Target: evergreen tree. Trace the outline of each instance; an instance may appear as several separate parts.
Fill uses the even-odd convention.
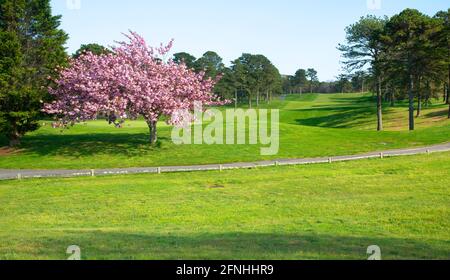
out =
[[[386,24],[386,19],[373,16],[366,16],[368,17],[363,17],[356,23],[346,28],[346,45],[339,45],[338,49],[343,52],[344,63],[350,73],[351,71],[364,69],[367,65],[371,66],[371,70],[376,79],[377,105],[377,131],[383,130],[382,113],[382,98],[381,85],[382,77],[380,69],[380,62],[382,54],[382,43],[380,38]]]
[[[18,145],[22,136],[27,132],[38,128],[38,119],[41,114],[42,102],[48,99],[47,87],[49,86],[49,77],[56,76],[56,68],[66,62],[67,58],[64,45],[68,37],[65,32],[59,29],[60,21],[60,16],[52,16],[49,0],[0,0],[0,99],[0,132],[8,137],[11,146]]]
[[[444,101],[449,105],[448,118],[450,118],[450,8],[446,11],[441,11],[437,13],[435,17],[440,23],[441,27],[437,34],[437,48],[440,52],[442,58],[443,64],[444,62],[446,68],[446,72],[443,76],[444,84]]]
[[[173,61],[179,64],[180,63],[184,62],[188,68],[192,69],[195,68],[196,65],[195,64],[196,58],[190,54],[185,52],[178,52],[180,53],[175,53],[173,56]]]
[[[81,45],[80,49],[79,49],[73,54],[73,58],[77,58],[81,56],[83,53],[90,52],[96,55],[98,55],[107,54],[112,52],[111,50],[101,45],[94,43],[90,43],[92,44],[85,44]]]
[[[245,90],[248,95],[249,108],[252,108],[252,101],[253,97],[256,97],[256,105],[258,106],[262,96],[263,92],[267,101],[270,101],[272,93],[274,92],[278,93],[282,91],[282,78],[277,68],[272,64],[268,58],[262,55],[256,55],[245,53],[242,56],[232,62],[232,70],[235,78],[233,79],[238,88]]]
[[[214,79],[219,75],[223,74],[224,65],[222,61],[222,59],[217,53],[212,51],[208,51],[194,63],[194,68],[198,71],[196,72],[205,71],[206,76]]]
[[[297,70],[292,80],[293,84],[293,85],[295,88],[300,90],[300,94],[304,92],[304,88],[306,87],[308,83],[307,74],[306,70],[302,69],[298,69],[300,70]]]
[[[384,37],[387,47],[387,60],[389,67],[394,67],[396,75],[401,75],[407,83],[409,104],[409,129],[413,131],[415,127],[414,114],[415,108],[414,103],[416,92],[420,103],[421,98],[420,94],[420,84],[423,78],[432,71],[431,64],[434,63],[432,57],[434,53],[431,54],[432,48],[430,37],[433,29],[431,27],[433,24],[429,17],[413,9],[406,9],[399,14],[392,17],[386,25],[386,31]]]
[[[308,68],[306,72],[306,76],[309,78],[310,94],[311,92],[312,94],[314,85],[318,83],[319,82],[317,74],[318,74],[316,70],[312,68]]]

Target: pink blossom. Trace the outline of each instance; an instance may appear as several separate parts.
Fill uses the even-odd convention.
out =
[[[222,101],[212,93],[217,80],[206,79],[204,73],[196,73],[183,64],[177,64],[170,60],[165,62],[163,57],[171,50],[173,40],[167,46],[162,45],[158,48],[149,47],[143,38],[133,31],[126,35],[128,41],[118,43],[111,53],[98,56],[88,52],[75,59],[71,59],[69,68],[59,69],[59,78],[55,80],[56,86],[48,89],[55,101],[44,105],[44,112],[55,115],[64,126],[95,119],[99,116],[106,116],[109,122],[119,126],[125,119],[134,119],[142,115],[149,125],[154,124],[163,116],[167,116],[167,123],[176,125],[186,122],[185,114],[176,113],[182,110],[192,110],[195,102],[199,102],[205,105],[223,105],[228,101]]]

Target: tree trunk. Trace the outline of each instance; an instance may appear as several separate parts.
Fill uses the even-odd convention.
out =
[[[256,96],[256,107],[259,108],[259,100],[260,96],[260,92],[258,89]]]
[[[395,92],[392,88],[391,93],[391,101],[390,99],[391,104],[390,104],[393,108],[395,105]]]
[[[9,140],[9,146],[11,147],[15,147],[19,145],[20,145],[20,138],[18,137],[11,137]]]
[[[412,131],[415,129],[414,118],[414,94],[413,90],[414,86],[413,76],[411,75],[410,74],[409,81],[408,95],[409,99],[409,130]]]
[[[9,146],[12,147],[18,146],[20,144],[20,140],[21,136],[17,129],[17,125],[15,121],[12,121],[11,126],[12,127],[12,131],[9,135]]]
[[[385,85],[385,93],[384,98],[386,102],[388,102],[390,97],[389,93],[388,95],[389,89],[389,87],[387,83]]]
[[[422,103],[421,104],[422,100],[422,97],[420,92],[418,93],[417,104],[417,113],[416,117],[419,117],[421,115]]]
[[[377,131],[382,131],[383,129],[382,110],[382,103],[381,84],[381,79],[382,78],[378,77],[377,82]]]
[[[252,100],[250,92],[248,97],[249,105],[250,110],[252,107]]]
[[[417,94],[417,98],[418,102],[417,111],[416,117],[419,117],[421,113],[422,107],[422,99],[421,82],[421,77],[419,77],[415,86],[416,86]]]
[[[447,81],[446,85],[447,83],[447,88],[446,103],[450,105],[450,63],[448,66],[448,72]],[[448,50],[448,57],[450,57],[450,47]],[[449,119],[450,117],[450,110],[449,112]]]
[[[447,82],[446,87],[446,93],[445,102],[446,104],[450,104],[450,86]]]
[[[236,88],[235,90],[235,109],[237,109],[238,105],[238,93]]]
[[[157,140],[157,121],[147,121],[148,126],[149,128],[150,136],[149,141],[150,139],[150,144],[152,145],[156,144]]]
[[[444,104],[447,104],[448,96],[448,88],[447,83],[444,83],[443,99]]]

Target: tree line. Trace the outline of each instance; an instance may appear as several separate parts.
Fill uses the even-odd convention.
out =
[[[204,71],[208,77],[215,78],[220,75],[220,80],[215,87],[215,93],[224,98],[234,100],[236,104],[239,102],[247,102],[251,108],[254,102],[258,107],[262,100],[269,102],[273,92],[278,93],[280,89],[281,81],[280,83],[281,76],[277,68],[265,56],[261,55],[245,54],[233,61],[230,67],[225,66],[222,59],[216,52],[208,51],[201,57],[197,59],[193,56],[184,52],[174,54],[174,61],[180,63],[184,62],[189,67],[198,72]]]
[[[238,101],[236,103],[247,103],[251,106],[254,100],[258,105],[261,100],[270,102],[274,95],[285,94],[320,93],[359,92],[365,92],[370,89],[371,79],[370,75],[364,71],[357,71],[353,74],[339,75],[335,81],[320,81],[318,77],[318,73],[314,68],[302,69],[297,70],[294,75],[281,75],[278,69],[272,64],[270,60],[263,55],[255,55],[244,53],[241,57],[231,62],[231,67],[226,67],[221,57],[215,51],[208,51],[198,58],[186,52],[175,53],[172,58],[176,63],[184,63],[189,68],[197,72],[204,71],[207,77],[216,78],[220,76],[220,81],[215,87],[216,94],[225,99]],[[77,59],[83,52],[90,52],[98,55],[111,53],[111,50],[103,46],[94,43],[81,46],[72,56]]]
[[[338,86],[333,82],[320,82],[318,78],[318,74],[316,70],[312,68],[306,70],[300,69],[293,75],[282,75],[275,65],[264,55],[244,53],[238,58],[232,61],[229,67],[225,66],[222,57],[213,51],[208,51],[198,58],[186,52],[175,53],[172,58],[173,61],[180,64],[183,63],[189,68],[197,72],[204,72],[207,77],[214,79],[219,78],[214,90],[216,94],[224,99],[230,100],[234,100],[235,104],[247,104],[250,108],[254,106],[258,107],[261,102],[269,103],[275,95],[286,94],[314,92],[334,92]],[[77,57],[84,52],[88,51],[98,55],[106,54],[112,51],[98,44],[89,44],[87,45],[82,45],[80,49],[76,51],[73,57]]]
[[[409,130],[415,130],[415,116],[420,116],[422,107],[429,105],[433,98],[442,98],[443,102],[449,105],[448,117],[450,118],[449,88],[450,80],[450,34],[449,15],[450,9],[446,11],[440,11],[431,17],[413,9],[406,9],[400,13],[391,17],[383,17],[369,16],[363,17],[357,22],[346,28],[346,42],[337,47],[342,53],[347,72],[353,75],[357,73],[367,73],[370,87],[377,95],[377,130],[383,130],[383,101],[388,100],[393,106],[397,100],[407,100],[409,105]]]
[[[197,59],[191,54],[184,52],[176,53],[173,57],[174,61],[180,63],[184,62],[187,66],[198,72],[205,71],[207,76],[214,78],[220,75],[222,77],[215,88],[215,93],[224,98],[230,100],[234,100],[236,105],[240,103],[248,103],[248,107],[252,107],[255,102],[258,107],[261,101],[269,103],[275,96],[283,94],[322,93],[351,92],[367,92],[370,88],[370,75],[362,70],[349,75],[341,75],[334,81],[320,81],[318,77],[318,72],[314,68],[300,69],[296,71],[294,75],[281,75],[279,70],[275,67],[269,59],[263,55],[256,55],[245,53],[240,57],[232,61],[230,67],[225,66],[222,59],[216,52],[208,51],[201,57]]]
[[[258,107],[261,102],[270,102],[274,95],[282,94],[282,77],[279,71],[265,55],[257,55],[245,53],[238,58],[232,61],[230,67],[225,66],[221,57],[215,51],[208,51],[201,57],[197,59],[191,54],[184,52],[174,54],[173,60],[178,63],[185,63],[188,67],[193,69],[198,72],[204,71],[207,77],[215,78],[220,77],[220,79],[216,85],[214,90],[216,94],[225,99],[234,100],[235,104],[242,103],[247,103],[250,108],[255,105]]]
[[[256,55],[245,53],[240,57],[232,61],[230,67],[225,66],[222,59],[216,52],[208,51],[201,57],[197,59],[191,54],[184,52],[176,53],[173,57],[174,61],[179,63],[183,62],[189,67],[198,72],[205,71],[207,76],[214,78],[220,75],[222,77],[215,88],[216,94],[224,98],[231,100],[235,100],[236,104],[248,102],[250,108],[254,102],[258,106],[261,101],[270,102],[275,95],[286,94],[319,93],[356,92],[365,92],[369,90],[371,78],[369,74],[364,71],[357,71],[351,74],[343,75],[338,76],[336,80],[332,81],[320,81],[318,77],[318,72],[314,68],[300,69],[296,71],[294,75],[281,75],[279,70],[275,67],[269,59],[263,55]]]

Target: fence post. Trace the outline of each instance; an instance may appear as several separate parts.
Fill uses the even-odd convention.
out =
[[[328,163],[330,163],[330,165],[333,161],[331,157],[328,158]]]
[[[160,174],[161,174],[161,167],[158,167],[157,169],[157,173]]]
[[[384,154],[382,153],[380,153],[380,158],[383,159],[384,158]]]
[[[18,173],[17,175],[17,179],[20,180],[22,179],[22,177],[21,173]]]
[[[95,177],[95,170],[93,169],[91,169],[90,174],[91,172],[91,177]]]

